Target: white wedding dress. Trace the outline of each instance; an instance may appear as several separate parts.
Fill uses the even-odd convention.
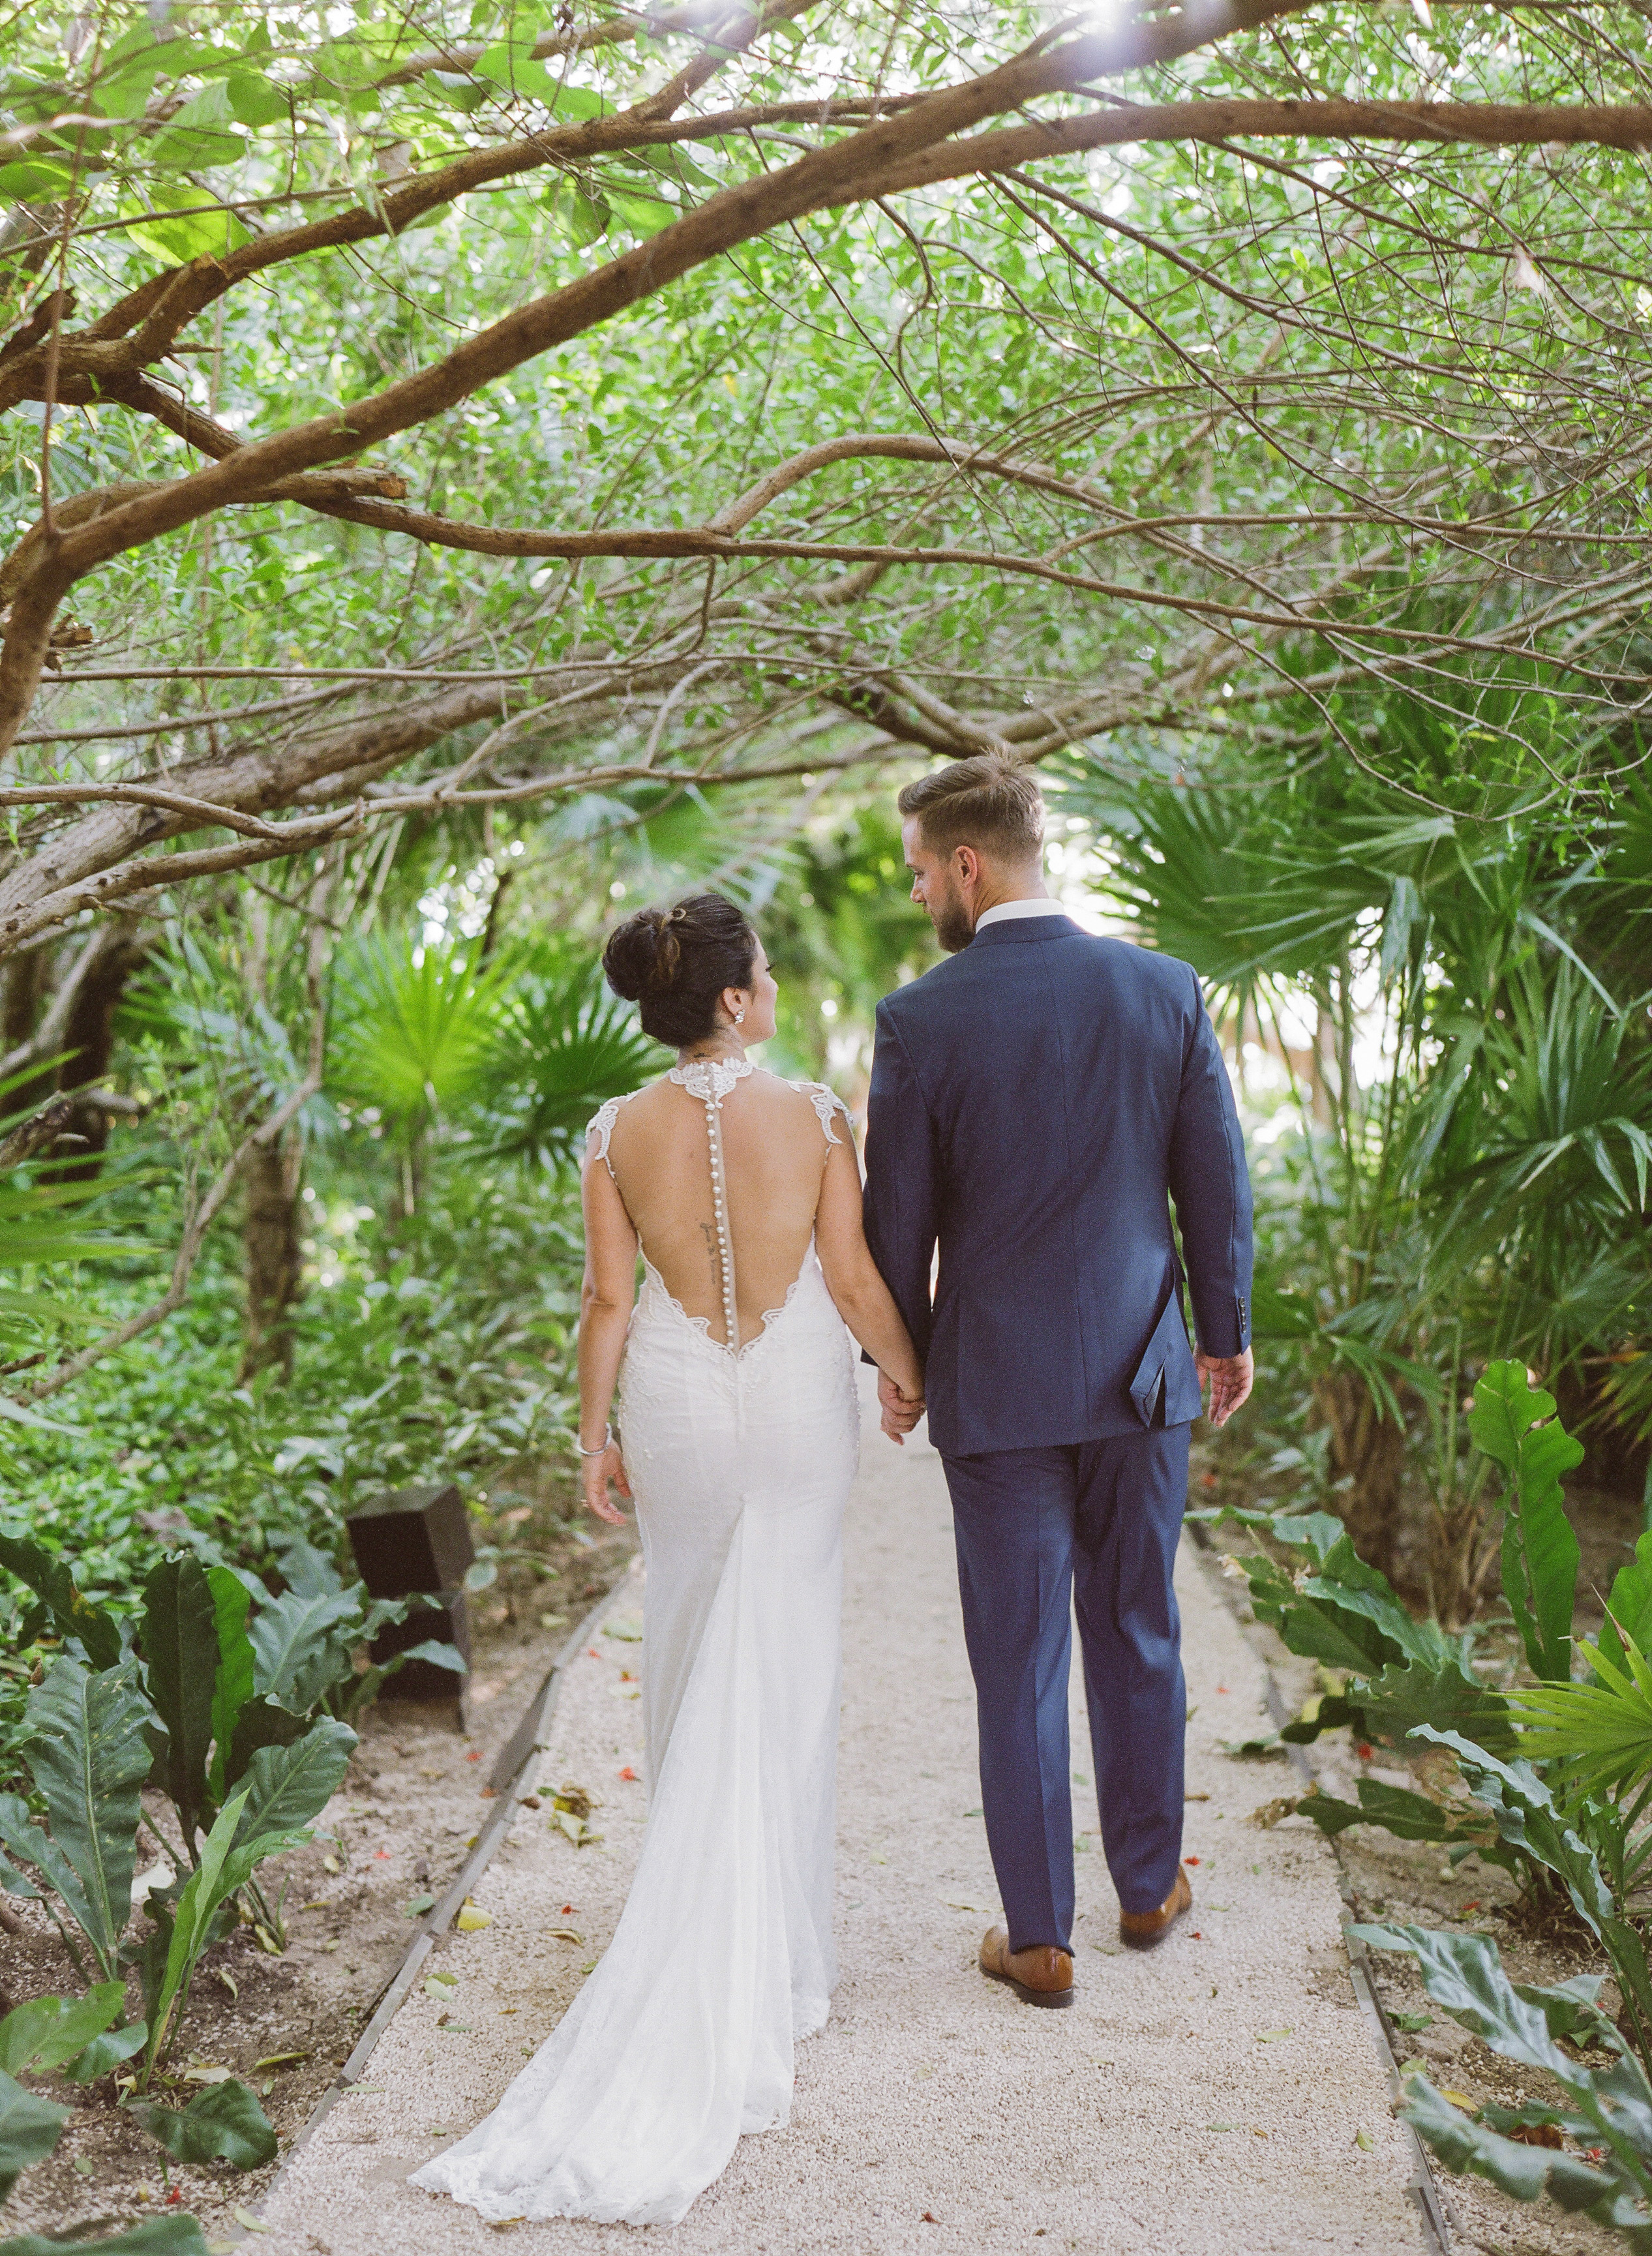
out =
[[[724,1108],[752,1066],[723,1061],[678,1068],[667,1078],[704,1105],[723,1322],[688,1316],[648,1258],[621,1370],[621,1436],[646,1564],[643,1681],[651,1806],[639,1865],[613,1942],[559,2026],[481,2125],[413,2175],[412,2184],[451,2194],[491,2219],[574,2217],[637,2224],[674,2224],[727,2165],[740,2134],[784,2126],[790,2113],[795,2040],[822,2027],[837,1976],[830,1927],[840,1672],[841,1522],[858,1453],[859,1416],[851,1343],[810,1244],[783,1303],[743,1347],[737,1317],[736,1237],[724,1157]],[[589,1153],[606,1161],[619,1103],[614,1100],[590,1124]],[[801,1083],[831,1145],[838,1099]]]

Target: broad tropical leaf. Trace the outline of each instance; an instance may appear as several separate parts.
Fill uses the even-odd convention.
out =
[[[215,1591],[201,1562],[191,1554],[180,1552],[159,1560],[145,1580],[141,1643],[148,1694],[166,1732],[151,1782],[164,1790],[175,1807],[185,1840],[193,1842],[206,1806],[208,1757],[213,1737],[215,1692],[220,1654]]]
[[[152,1764],[143,1730],[151,1710],[138,1686],[137,1663],[130,1659],[118,1667],[89,1672],[67,1653],[58,1660],[27,1701],[23,1752],[37,1789],[46,1801],[53,1845],[74,1872],[74,1893],[66,1893],[60,1867],[53,1882],[91,1945],[100,1971],[107,1980],[116,1976],[118,1943],[129,1921],[140,1788]]]
[[[1511,1484],[1503,1543],[1503,1585],[1524,1643],[1528,1664],[1538,1677],[1564,1684],[1571,1677],[1571,1628],[1580,1550],[1565,1514],[1560,1474],[1581,1462],[1584,1446],[1555,1421],[1556,1403],[1552,1395],[1530,1388],[1523,1366],[1512,1361],[1490,1364],[1476,1386],[1469,1426],[1474,1440],[1506,1472]]]
[[[232,1844],[237,1847],[260,1836],[289,1834],[309,1822],[337,1791],[358,1738],[347,1724],[325,1717],[310,1726],[302,1738],[287,1745],[265,1745],[253,1754],[242,1781],[245,1790],[244,1809]]]
[[[78,1588],[72,1569],[65,1561],[31,1539],[0,1534],[0,1565],[39,1595],[60,1637],[80,1642],[94,1668],[111,1668],[121,1658],[121,1639],[115,1618],[84,1596]]]
[[[0,2069],[11,2075],[47,2073],[63,2067],[112,2025],[124,2007],[124,1983],[118,1980],[96,1985],[78,2001],[49,1995],[25,2002],[0,2020]]]
[[[145,2219],[121,2231],[113,2237],[93,2239],[76,2238],[72,2245],[74,2256],[208,2256],[208,2245],[194,2216],[175,2212]],[[66,2243],[56,2236],[29,2234],[0,2240],[0,2256],[65,2256]]]
[[[7,2074],[0,2070],[0,2203],[7,2198],[22,2170],[50,2154],[71,2111],[26,2090]]]
[[[214,1745],[208,1781],[215,1798],[221,1801],[229,1784],[228,1766],[237,1719],[256,1692],[256,1660],[247,1625],[251,1597],[239,1578],[227,1569],[216,1566],[205,1570],[213,1601],[217,1659],[213,1687],[210,1726]]]
[[[240,2171],[256,2168],[274,2159],[278,2149],[276,2134],[253,2092],[240,2081],[231,2078],[203,2090],[180,2111],[152,2102],[129,2101],[127,2110],[178,2162],[199,2166],[221,2159]]]

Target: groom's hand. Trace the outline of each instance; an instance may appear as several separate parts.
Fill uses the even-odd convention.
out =
[[[1252,1391],[1253,1378],[1253,1357],[1248,1347],[1234,1357],[1217,1357],[1196,1351],[1196,1361],[1202,1385],[1207,1378],[1210,1383],[1210,1396],[1205,1415],[1212,1425],[1220,1428],[1244,1402]]]
[[[913,1430],[924,1414],[925,1404],[922,1398],[905,1395],[889,1375],[879,1371],[878,1395],[881,1411],[881,1430],[898,1445],[903,1445],[905,1435]]]

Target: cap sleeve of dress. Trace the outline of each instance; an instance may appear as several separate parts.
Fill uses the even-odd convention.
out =
[[[852,1149],[852,1117],[844,1099],[824,1084],[800,1082],[792,1084],[812,1103],[828,1144],[837,1145],[846,1140],[835,1132],[835,1122],[840,1117],[851,1132],[848,1139]]]
[[[609,1147],[615,1119],[623,1097],[615,1097],[606,1101],[588,1125],[586,1152],[587,1162],[600,1159],[606,1165],[611,1179],[614,1174],[609,1156]]]

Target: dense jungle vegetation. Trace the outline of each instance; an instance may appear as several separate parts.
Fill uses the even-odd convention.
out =
[[[1469,1400],[1523,1368],[1580,1436],[1595,1484],[1641,1491],[1652,1424],[1648,522],[1648,10],[1570,1],[1213,0],[1168,9],[702,4],[623,13],[582,0],[425,0],[410,11],[95,0],[80,11],[0,8],[0,1834],[20,1865],[48,1834],[75,1867],[30,1867],[110,1989],[132,1949],[82,1895],[120,1849],[54,1796],[41,1733],[74,1693],[120,1810],[166,1788],[192,1879],[151,1907],[143,2037],[109,2012],[71,2051],[0,2027],[0,2069],[154,2074],[208,1925],[331,1792],[365,1615],[341,1593],[343,1514],[385,1485],[452,1476],[497,1554],[502,1491],[568,1474],[578,1132],[598,1103],[661,1065],[595,968],[616,910],[712,885],[749,906],[782,980],[777,1066],[861,1092],[875,1000],[932,960],[928,927],[907,900],[892,794],[925,761],[1002,745],[1039,765],[1063,895],[1199,968],[1246,1098],[1261,1194],[1260,1385],[1240,1439],[1293,1540],[1401,1592],[1437,1639],[1544,1576],[1518,1555],[1520,1432],[1498,1455]],[[215,1623],[216,1726],[181,1710],[156,1653],[188,1610]],[[302,1684],[259,1661],[265,1610],[306,1598],[335,1612]],[[1571,1583],[1522,1668],[1570,1678]],[[0,2182],[51,2141],[18,2083]],[[1394,1619],[1340,1667],[1423,1666]],[[257,1750],[234,1723],[248,1700],[288,1717]],[[1532,1507],[1555,1542],[1558,1477]],[[205,2150],[260,2140],[237,2118]]]

